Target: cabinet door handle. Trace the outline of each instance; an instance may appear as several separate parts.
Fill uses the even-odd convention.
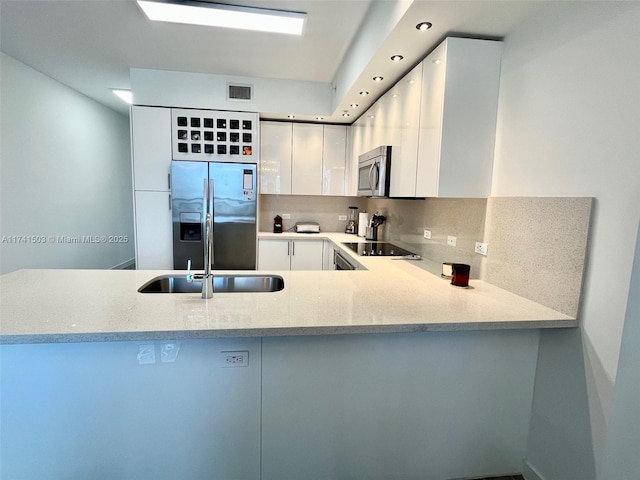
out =
[[[168,196],[168,206],[170,211],[172,210],[172,206],[171,195],[170,193]]]
[[[287,256],[290,256],[291,255],[290,251],[291,247],[291,243],[289,240],[287,243]]]
[[[293,241],[291,242],[292,246],[292,256],[295,256],[295,241]]]
[[[171,190],[171,173],[169,173],[167,174],[168,178],[168,189]]]

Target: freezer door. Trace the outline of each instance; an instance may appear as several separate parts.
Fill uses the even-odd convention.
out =
[[[173,241],[173,247],[174,269],[187,269],[187,261],[191,259],[193,269],[204,269],[203,259],[204,253],[204,233],[203,220],[205,215],[203,198],[204,192],[204,182],[207,178],[208,172],[208,162],[173,161],[171,170]]]
[[[257,225],[256,221],[257,209],[257,169],[255,164],[223,163],[209,163],[209,178],[214,181],[214,219],[213,234],[214,241],[213,248],[213,269],[243,269],[254,270],[256,266],[257,236]]]

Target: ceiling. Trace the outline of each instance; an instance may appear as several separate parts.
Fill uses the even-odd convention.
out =
[[[308,15],[304,33],[302,37],[155,22],[148,21],[134,0],[0,0],[0,47],[3,52],[119,112],[128,115],[128,107],[112,94],[111,88],[129,88],[129,67],[140,68],[332,83],[350,46],[367,19],[367,11],[373,2],[392,0],[232,0],[224,3],[304,12]],[[360,72],[352,88],[340,99],[333,116],[324,121],[351,123],[389,87],[449,34],[488,38],[503,38],[545,2],[536,1],[428,0],[402,1],[410,7],[384,40],[374,56]],[[430,21],[434,28],[419,33],[414,26],[421,21]],[[347,120],[341,116],[343,110],[353,110],[351,103],[360,104]],[[386,81],[378,86],[370,81],[373,75],[383,75]],[[399,65],[389,60],[392,54],[402,54],[405,58]],[[355,97],[361,89],[372,93],[364,99]]]

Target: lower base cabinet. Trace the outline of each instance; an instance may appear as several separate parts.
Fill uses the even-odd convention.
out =
[[[258,246],[258,270],[323,270],[323,240],[291,240],[269,239],[259,239]]]
[[[51,480],[61,479],[179,480],[259,480],[261,455],[261,338],[231,338],[198,340],[1,345],[2,401],[0,405],[0,419],[2,426],[2,461],[0,479]],[[246,366],[230,368],[225,364],[225,355],[244,352],[248,361]]]
[[[172,220],[170,204],[170,192],[144,191],[135,191],[136,268],[140,270],[151,269],[173,270],[173,253]]]

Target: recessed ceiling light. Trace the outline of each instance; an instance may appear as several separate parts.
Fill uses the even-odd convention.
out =
[[[295,115],[291,115],[291,114],[287,116],[289,119],[294,119],[295,117]]]
[[[381,76],[377,76],[373,77],[373,79],[375,82],[381,82],[384,78]]]
[[[361,91],[360,90],[359,95],[364,96],[369,95],[369,92],[367,91]]]
[[[369,115],[370,120],[371,119],[374,119],[375,117],[375,115]]]
[[[429,22],[422,22],[418,24],[417,23],[416,28],[420,31],[424,31],[430,29],[432,26],[433,25]]]
[[[349,107],[354,108],[358,108],[359,106],[359,104],[353,103],[349,105],[351,106]]]
[[[351,115],[346,111],[341,115],[344,117],[348,117]]]
[[[322,120],[325,118],[321,116],[317,116],[316,119],[317,120]]]
[[[140,7],[150,20],[228,28],[232,28],[297,35],[302,35],[303,28],[306,20],[306,14],[297,12],[291,12],[249,7],[245,7],[193,1],[185,1],[177,2],[136,0]]]
[[[133,103],[132,93],[130,90],[120,89],[112,89],[113,93],[119,97],[120,99],[129,104]]]
[[[390,57],[391,60],[395,62],[399,62],[399,61],[403,60],[404,57],[401,55],[394,55]]]
[[[441,64],[443,62],[439,59],[436,59],[431,62],[437,65]]]

